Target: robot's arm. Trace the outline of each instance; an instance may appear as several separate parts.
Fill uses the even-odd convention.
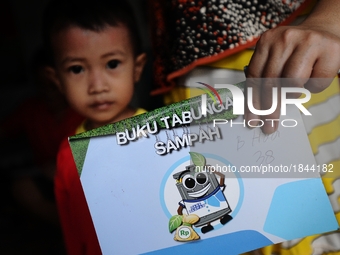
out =
[[[213,172],[220,177],[220,186],[225,186],[225,175],[223,173],[219,172]]]
[[[178,215],[183,215],[183,209],[186,207],[181,203],[179,201],[179,206],[177,210]]]
[[[218,176],[220,177],[220,184],[219,182],[220,187],[223,187],[222,191],[224,191],[225,187],[226,187],[225,182],[225,175],[223,173],[215,171],[214,173]]]

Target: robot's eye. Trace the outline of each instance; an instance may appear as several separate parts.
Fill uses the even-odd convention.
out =
[[[206,183],[207,183],[208,179],[207,175],[205,174],[207,173],[197,173],[195,177],[197,182],[197,183],[202,185]]]
[[[196,183],[194,177],[190,175],[185,175],[182,180],[184,187],[188,189],[193,189],[196,185]]]

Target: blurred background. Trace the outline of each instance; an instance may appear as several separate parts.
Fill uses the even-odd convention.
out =
[[[5,0],[0,2],[0,92],[0,137],[1,141],[0,152],[0,247],[0,254],[6,255],[19,254],[65,254],[62,238],[55,207],[53,193],[54,154],[56,153],[59,141],[69,128],[73,129],[81,119],[68,109],[67,105],[63,98],[42,72],[44,57],[41,51],[42,41],[41,31],[42,23],[42,15],[48,0]],[[148,110],[153,109],[161,105],[161,98],[150,98],[149,93],[153,83],[151,66],[152,60],[147,17],[147,0],[130,0],[136,12],[140,27],[144,49],[148,53],[149,59],[141,81],[136,88],[137,92],[133,103]],[[68,126],[61,126],[66,122]]]

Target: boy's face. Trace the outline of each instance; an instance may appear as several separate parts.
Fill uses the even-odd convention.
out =
[[[55,79],[58,86],[65,95],[71,106],[77,111],[88,119],[89,128],[94,128],[132,116],[134,112],[128,106],[131,100],[133,94],[135,82],[139,80],[145,61],[145,53],[135,57],[133,51],[128,32],[125,26],[121,25],[116,27],[107,26],[104,30],[97,32],[83,29],[75,26],[64,29],[52,36],[52,43],[55,59]]]

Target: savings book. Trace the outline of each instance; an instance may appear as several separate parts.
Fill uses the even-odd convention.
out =
[[[317,165],[311,150],[299,109],[293,105],[287,105],[287,113],[278,120],[278,130],[270,135],[264,135],[259,127],[248,128],[242,115],[235,115],[233,111],[233,99],[228,89],[220,89],[219,93],[221,102],[211,97],[199,96],[154,110],[113,124],[107,125],[69,138],[73,155],[103,254],[239,254],[265,246],[311,235],[336,230],[338,225],[320,177],[322,171],[333,171],[330,165]]]

